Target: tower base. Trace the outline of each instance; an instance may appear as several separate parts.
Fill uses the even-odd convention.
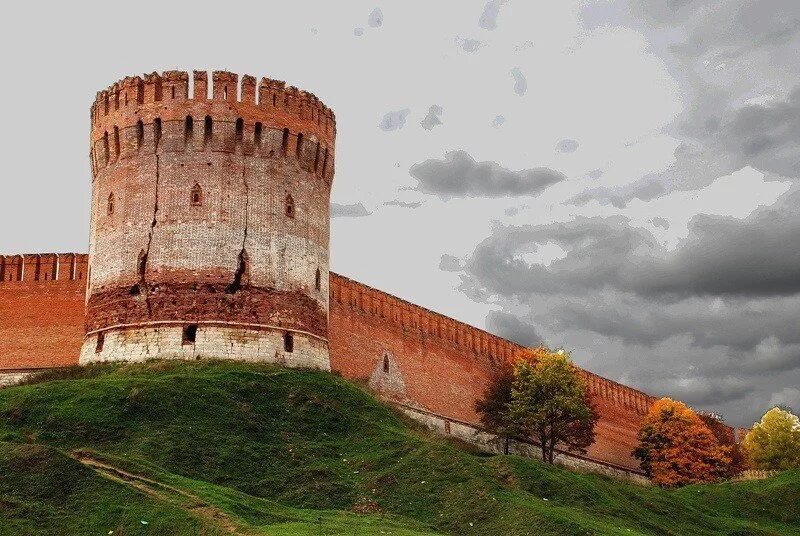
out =
[[[200,324],[129,326],[92,333],[85,338],[80,352],[79,365],[104,362],[140,362],[153,359],[182,359],[186,360],[217,359],[272,363],[295,368],[309,368],[330,371],[328,341],[305,332],[280,330],[275,328],[233,326],[208,322]]]

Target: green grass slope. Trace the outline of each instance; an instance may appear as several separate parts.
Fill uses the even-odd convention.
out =
[[[594,475],[576,474],[526,458],[480,455],[421,430],[356,386],[331,374],[240,363],[154,363],[141,365],[99,366],[72,372],[71,377],[0,390],[0,535],[41,534],[289,534],[402,535],[434,534],[519,535],[637,534],[670,535],[800,535],[800,472],[789,472],[765,481],[698,486],[669,491],[629,484]]]

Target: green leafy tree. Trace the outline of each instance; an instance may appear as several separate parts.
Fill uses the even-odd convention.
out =
[[[765,413],[760,422],[756,423],[746,436],[744,442],[745,449],[753,466],[758,469],[771,470],[784,470],[794,468],[800,468],[800,419],[788,411],[775,407]]]
[[[510,409],[511,422],[523,433],[535,439],[541,445],[542,459],[553,464],[556,448],[562,448],[574,452],[585,453],[587,447],[594,442],[594,426],[597,419],[596,412],[589,399],[587,386],[580,372],[571,362],[568,354],[562,351],[554,352],[537,350],[535,359],[520,358],[515,362]]]
[[[475,409],[478,413],[483,427],[489,432],[494,434],[502,441],[504,454],[509,454],[509,441],[518,432],[518,428],[511,418],[510,409],[512,386],[514,379],[513,367],[507,363],[503,363],[495,373],[483,394],[482,398],[475,403]]]

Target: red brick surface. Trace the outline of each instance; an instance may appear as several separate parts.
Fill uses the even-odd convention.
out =
[[[76,365],[84,331],[84,308],[87,261],[87,255],[60,254],[56,263],[56,255],[25,255],[25,273],[19,270],[21,256],[0,256],[0,299],[0,370],[12,370]]]

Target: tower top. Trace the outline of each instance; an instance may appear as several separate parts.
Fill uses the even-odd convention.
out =
[[[91,108],[91,142],[95,143],[115,127],[122,128],[142,122],[146,124],[151,123],[157,118],[162,121],[183,121],[188,116],[201,120],[206,114],[218,121],[243,121],[250,124],[260,123],[264,128],[290,129],[295,132],[304,132],[332,148],[335,140],[336,124],[334,113],[313,94],[285,84],[285,82],[264,77],[257,85],[255,77],[248,75],[241,76],[227,71],[213,71],[210,96],[207,71],[192,71],[192,85],[186,71],[165,71],[160,74],[156,72],[142,76],[127,77],[111,85],[108,89],[98,92]]]

